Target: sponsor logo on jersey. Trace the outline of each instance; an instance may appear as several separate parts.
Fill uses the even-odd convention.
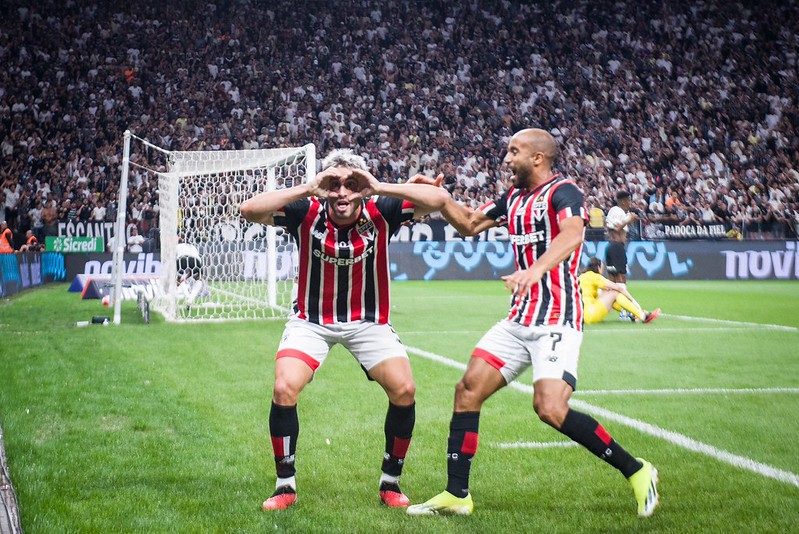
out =
[[[313,255],[319,258],[323,261],[329,263],[339,266],[350,266],[359,263],[372,254],[374,247],[370,245],[358,256],[351,258],[339,258],[331,256],[317,249],[313,250]]]
[[[545,238],[545,232],[542,230],[529,233],[520,235],[510,235],[509,239],[512,244],[517,245],[534,244],[544,240]]]

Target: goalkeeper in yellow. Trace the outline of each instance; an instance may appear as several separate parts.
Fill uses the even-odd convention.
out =
[[[659,308],[649,312],[640,308],[624,286],[614,283],[602,275],[603,262],[598,257],[591,257],[588,265],[578,278],[582,297],[584,312],[584,323],[589,324],[602,322],[609,312],[611,308],[617,311],[626,310],[638,321],[648,323],[657,318],[660,314]]]

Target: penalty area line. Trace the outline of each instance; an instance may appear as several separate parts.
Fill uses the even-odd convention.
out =
[[[799,328],[789,326],[763,323],[759,323],[709,318],[688,316],[669,314],[663,314],[662,317],[670,318],[694,322],[702,322],[714,324],[722,324],[738,326],[743,326],[775,330],[780,330],[792,332],[799,332]]]
[[[690,388],[656,389],[602,390],[582,390],[574,392],[575,395],[622,395],[631,394],[638,395],[661,394],[669,395],[670,394],[760,394],[783,393],[799,393],[799,388],[780,387],[778,388]]]
[[[579,446],[579,444],[573,441],[561,441],[557,442],[522,442],[500,443],[494,444],[495,447],[502,449],[532,449],[555,448],[566,448]]]
[[[644,434],[659,438],[678,446],[713,458],[738,468],[750,471],[765,477],[770,478],[799,487],[799,475],[756,461],[698,441],[676,432],[669,431],[660,427],[613,412],[578,399],[572,398],[569,403],[574,407],[634,429]],[[406,346],[408,352],[456,369],[465,370],[466,364],[452,360],[448,358],[422,349]],[[533,386],[512,382],[509,387],[529,394],[533,394]]]
[[[586,335],[613,335],[622,334],[626,336],[632,334],[643,334],[648,335],[652,334],[671,333],[689,334],[696,333],[720,333],[724,332],[751,335],[752,331],[767,329],[768,330],[775,330],[763,325],[758,325],[758,327],[744,325],[725,327],[695,327],[673,328],[668,327],[662,328],[657,327],[648,329],[648,325],[634,326],[627,328],[620,328],[613,326],[609,328],[597,327],[592,324],[585,328]]]

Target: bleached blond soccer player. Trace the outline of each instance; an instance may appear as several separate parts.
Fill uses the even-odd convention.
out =
[[[335,344],[340,344],[350,351],[370,378],[380,384],[389,399],[384,426],[385,444],[378,490],[381,502],[390,507],[406,507],[409,501],[400,488],[399,482],[415,423],[415,386],[406,349],[390,323],[389,260],[389,241],[402,224],[412,219],[441,209],[449,195],[443,189],[422,184],[384,184],[370,173],[364,159],[348,150],[335,150],[323,160],[322,171],[306,183],[257,195],[241,204],[241,214],[251,222],[281,226],[287,230],[296,242],[299,262],[296,297],[277,352],[273,395],[269,418],[269,426],[276,468],[276,491],[263,504],[264,510],[281,510],[294,505],[297,499],[295,456],[299,431],[298,400],[303,389],[312,379]],[[353,417],[347,406],[342,408],[341,418]]]

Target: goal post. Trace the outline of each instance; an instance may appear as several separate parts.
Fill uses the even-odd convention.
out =
[[[117,208],[117,217],[115,223],[115,234],[112,262],[112,273],[111,284],[113,293],[112,300],[114,307],[113,324],[120,324],[121,316],[122,276],[126,243],[122,238],[125,231],[125,220],[127,209],[128,185],[130,162],[130,154],[131,132],[126,130],[123,137],[123,155],[121,176]]]
[[[163,314],[168,321],[221,321],[286,317],[290,311],[297,268],[294,242],[282,229],[245,221],[239,212],[241,202],[259,193],[300,183],[316,172],[316,157],[314,144],[293,148],[207,151],[170,151],[159,148],[142,139],[130,136],[161,161],[161,166],[154,167],[130,160],[129,165],[157,179],[159,235],[161,265],[156,294],[151,303],[152,309]],[[113,262],[114,322],[119,325],[117,310],[124,294],[122,251],[118,239]],[[117,236],[125,236],[126,226],[117,219]],[[130,146],[126,143],[122,161],[129,160]],[[122,180],[126,181],[128,173],[123,162]],[[120,197],[119,210],[125,210],[126,203]],[[128,186],[120,183],[120,196]]]

